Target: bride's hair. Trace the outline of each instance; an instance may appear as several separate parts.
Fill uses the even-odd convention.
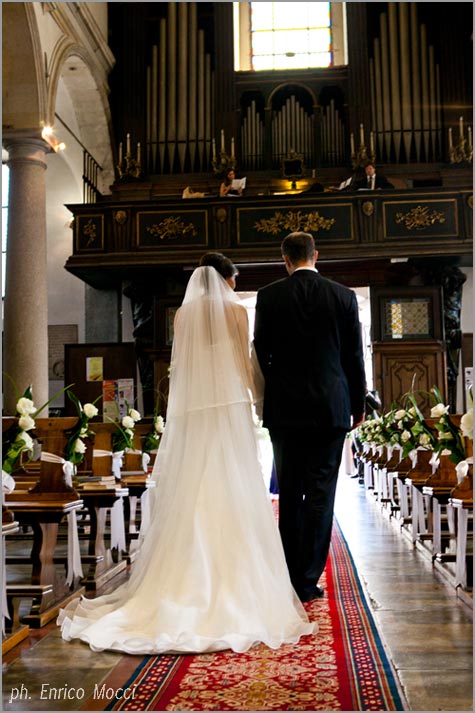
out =
[[[208,252],[201,257],[199,265],[201,267],[207,266],[214,267],[221,276],[225,279],[231,277],[233,277],[238,274],[238,270],[231,260],[220,253],[216,252]]]

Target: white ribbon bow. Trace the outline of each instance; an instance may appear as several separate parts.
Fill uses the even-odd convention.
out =
[[[142,468],[145,474],[148,474],[148,465],[150,461],[150,455],[147,453],[142,453]]]
[[[407,454],[411,461],[412,467],[413,468],[415,468],[417,464],[418,457],[418,453],[417,449],[413,449]]]
[[[11,493],[15,488],[16,483],[12,476],[2,469],[2,493],[7,494]]]
[[[122,551],[126,551],[125,528],[125,524],[123,506],[123,500],[122,495],[114,504],[110,509],[111,545],[112,549],[116,548]],[[112,471],[116,480],[121,480],[121,469],[123,461],[123,457],[124,451],[119,451],[113,452],[100,449],[93,449],[93,457],[112,457]]]
[[[79,577],[83,577],[78,532],[77,525],[76,512],[73,511],[67,514],[68,526],[68,539],[67,572],[66,583],[69,587],[73,582],[75,576]],[[72,477],[75,471],[75,465],[70,461],[66,461],[62,458],[54,454],[42,451],[41,456],[41,460],[46,462],[59,463],[63,465],[64,480],[67,485],[72,487]]]
[[[432,467],[432,474],[434,474],[438,468],[440,464],[440,462],[439,455],[435,452],[434,452],[431,457],[429,463]]]

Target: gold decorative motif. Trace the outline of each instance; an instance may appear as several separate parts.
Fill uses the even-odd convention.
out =
[[[405,214],[397,212],[395,220],[397,224],[405,223],[404,224],[407,230],[423,230],[433,225],[437,222],[441,224],[445,222],[446,218],[444,213],[436,210],[429,211],[429,207],[420,205]]]
[[[186,236],[191,237],[196,237],[197,231],[193,224],[189,222],[186,226],[180,216],[173,216],[163,219],[160,223],[147,226],[146,229],[150,234],[157,237],[161,240],[168,239],[175,239]]]
[[[468,206],[473,210],[473,194],[470,194],[467,201],[468,202]]]
[[[336,223],[334,218],[328,219],[321,216],[318,211],[306,213],[299,211],[289,211],[285,214],[277,211],[271,219],[262,219],[255,222],[254,227],[260,232],[268,233],[276,235],[284,230],[288,230],[292,232],[301,231],[309,232],[307,231],[317,232],[321,229],[329,230]]]
[[[227,218],[227,212],[226,208],[222,207],[221,207],[216,210],[216,220],[221,223],[225,222]]]
[[[86,244],[85,246],[86,248],[90,247],[92,243],[94,243],[97,237],[96,226],[92,219],[89,219],[87,223],[83,227],[83,233],[87,238]]]
[[[120,225],[124,225],[127,220],[127,215],[126,211],[122,210],[117,210],[114,216],[115,221]]]
[[[374,212],[374,205],[372,201],[365,201],[362,205],[362,210],[364,214],[368,217],[370,217]]]

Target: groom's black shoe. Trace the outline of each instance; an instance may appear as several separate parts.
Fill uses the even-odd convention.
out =
[[[324,589],[321,585],[316,585],[312,591],[303,593],[300,598],[303,603],[312,601],[316,599],[324,597]]]

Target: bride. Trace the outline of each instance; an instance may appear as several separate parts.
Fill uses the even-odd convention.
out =
[[[252,403],[262,399],[262,378],[256,361],[250,359],[247,314],[233,290],[237,268],[220,253],[207,253],[190,278],[183,302],[176,316],[166,425],[152,475],[158,485],[154,490],[151,519],[128,581],[112,593],[93,599],[76,599],[59,613],[58,622],[65,640],[78,638],[88,643],[95,652],[109,649],[134,654],[208,652],[229,649],[242,653],[261,641],[272,649],[316,631],[291,585],[280,537],[258,460],[256,432],[252,416]]]

